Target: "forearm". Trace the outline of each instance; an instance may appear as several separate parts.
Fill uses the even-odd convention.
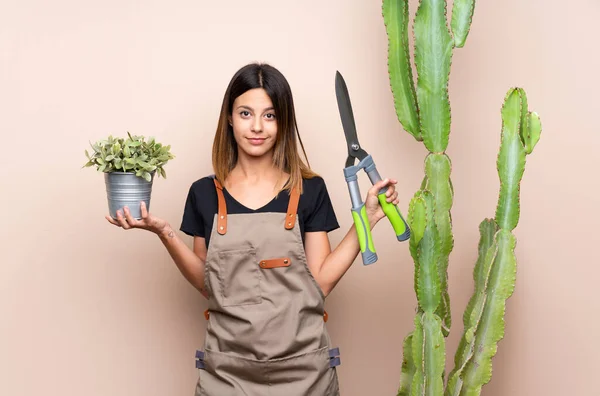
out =
[[[183,276],[197,289],[207,298],[209,298],[204,286],[205,260],[197,256],[183,241],[172,228],[168,223],[161,232],[157,234],[164,245]]]
[[[351,266],[360,252],[360,247],[355,226],[352,225],[345,236],[339,244],[325,259],[322,264],[318,275],[317,280],[325,295],[327,296]],[[371,230],[379,220],[370,220]]]

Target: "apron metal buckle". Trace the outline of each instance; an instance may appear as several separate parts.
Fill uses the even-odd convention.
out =
[[[339,348],[335,348],[329,350],[330,366],[332,368],[340,365],[341,364]]]
[[[196,351],[196,368],[199,369],[203,369],[205,368],[204,359],[204,353],[205,352],[197,350],[199,351]]]

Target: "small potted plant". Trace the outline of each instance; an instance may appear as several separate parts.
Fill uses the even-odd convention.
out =
[[[147,142],[144,136],[133,136],[127,131],[127,138],[114,138],[112,135],[91,145],[93,150],[92,154],[85,150],[88,161],[83,167],[96,166],[97,170],[104,173],[107,196],[110,216],[116,220],[116,212],[126,206],[130,209],[131,215],[137,219],[141,219],[140,202],[144,201],[148,210],[150,209],[150,201],[154,176],[156,175],[166,178],[164,166],[168,161],[174,158],[170,151],[170,145],[158,144],[152,136]]]

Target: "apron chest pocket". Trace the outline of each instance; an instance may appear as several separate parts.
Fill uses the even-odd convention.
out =
[[[222,302],[222,306],[230,306],[260,304],[262,300],[260,288],[260,269],[257,263],[255,249],[251,248],[232,250],[218,252],[219,260],[219,266],[218,273]]]

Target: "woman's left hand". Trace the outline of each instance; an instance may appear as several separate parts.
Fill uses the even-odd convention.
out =
[[[397,184],[397,180],[391,179],[383,179],[371,187],[368,192],[365,201],[365,206],[371,229],[373,228],[378,221],[385,217],[384,211],[379,203],[378,194],[381,189],[387,186],[388,188],[385,194],[386,196],[386,201],[395,205],[399,203],[397,191],[395,189],[395,184]]]

